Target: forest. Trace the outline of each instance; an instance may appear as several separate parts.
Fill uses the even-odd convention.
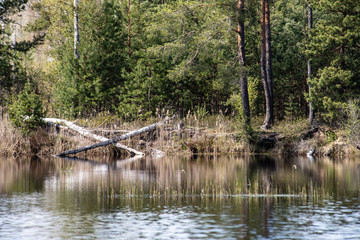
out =
[[[346,121],[358,121],[360,84],[360,2],[351,0],[201,0],[73,0],[47,0],[37,1],[17,0],[3,0],[0,4],[1,37],[0,74],[0,102],[2,115],[8,113],[14,124],[19,127],[24,124],[24,116],[30,116],[27,127],[35,127],[44,115],[72,119],[82,117],[89,117],[106,112],[128,121],[150,118],[162,110],[185,117],[190,112],[198,111],[239,117],[246,125],[255,117],[263,119],[262,129],[271,128],[277,121],[309,118],[309,126],[315,121],[335,127]],[[19,25],[32,36],[32,41],[13,41],[14,25]],[[30,10],[36,13],[35,20],[25,24],[16,21],[16,17]]]

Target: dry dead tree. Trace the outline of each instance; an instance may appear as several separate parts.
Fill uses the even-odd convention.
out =
[[[173,118],[166,117],[165,119],[159,122],[128,133],[115,138],[109,139],[91,133],[91,132],[84,129],[68,121],[64,122],[64,120],[60,121],[67,125],[68,127],[77,131],[83,135],[86,136],[97,136],[96,140],[100,140],[101,142],[83,147],[77,149],[67,150],[56,155],[61,157],[71,155],[69,154],[74,154],[85,151],[112,144],[117,144],[114,146],[117,146],[118,142],[140,134],[154,130],[168,121]],[[48,118],[43,119],[50,122],[58,121],[61,119]],[[129,149],[132,149],[128,147],[123,145],[121,146]]]
[[[108,141],[109,139],[105,137],[94,134],[88,130],[79,126],[78,126],[72,122],[66,120],[54,118],[44,118],[44,121],[56,124],[64,124],[69,128],[75,131],[84,136],[101,142]],[[142,156],[145,154],[141,152],[127,146],[123,145],[119,143],[116,143],[115,146],[120,149],[122,149],[128,151],[131,155],[132,156],[138,155]]]

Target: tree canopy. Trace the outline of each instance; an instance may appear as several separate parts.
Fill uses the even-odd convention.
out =
[[[26,6],[39,14],[37,20],[26,26],[27,30],[45,35],[46,50],[40,52],[47,57],[40,71],[45,74],[31,75],[31,61],[23,71],[25,76],[18,88],[25,85],[26,77],[51,88],[41,90],[48,99],[46,104],[49,114],[67,116],[86,116],[106,111],[128,120],[139,118],[144,119],[162,110],[170,111],[183,115],[202,107],[209,113],[242,114],[240,78],[246,74],[251,116],[265,116],[265,98],[261,78],[261,1],[245,0],[243,10],[239,11],[238,1],[220,0],[155,1],[143,0],[79,0],[77,11],[79,19],[79,59],[74,59],[74,1],[43,0],[38,2],[32,1]],[[359,1],[329,0],[308,1],[304,0],[273,0],[269,3],[271,37],[273,117],[277,119],[307,117],[308,105],[312,101],[317,119],[328,122],[335,121],[346,113],[342,110],[349,100],[359,98],[360,52],[360,5]],[[13,74],[20,75],[24,61],[16,56],[14,48],[4,36],[1,47],[0,72],[1,93],[17,94],[11,90],[20,80],[14,80]],[[2,32],[11,35],[11,14],[22,9],[26,1],[3,1],[1,7],[1,20],[4,26]],[[246,60],[246,65],[239,62],[238,29],[239,21],[243,23]],[[307,27],[307,6],[312,5],[314,23],[312,30]],[[311,62],[313,77],[307,78],[307,60]],[[26,51],[26,56],[31,54],[36,62],[38,51]],[[308,95],[308,83],[312,87]]]

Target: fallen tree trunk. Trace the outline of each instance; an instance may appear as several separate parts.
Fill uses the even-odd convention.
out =
[[[171,119],[167,117],[162,121],[151,125],[150,125],[134,131],[132,131],[119,137],[113,138],[109,140],[103,141],[99,143],[86,146],[81,148],[69,150],[60,153],[56,155],[59,156],[66,156],[71,154],[75,154],[81,152],[93,149],[100,147],[105,146],[119,142],[119,141],[127,139],[134,136],[139,135],[143,133],[151,131],[155,129],[163,124],[167,121]]]
[[[79,126],[78,126],[72,122],[65,120],[53,118],[44,118],[43,120],[46,122],[54,123],[55,124],[59,124],[63,123],[64,124],[69,128],[73,130],[86,137],[88,137],[101,142],[108,141],[109,139],[105,137],[94,134],[87,130]],[[132,157],[136,155],[140,155],[142,156],[145,154],[132,148],[126,146],[119,143],[116,143],[115,146],[120,149],[122,149],[128,151],[131,155]],[[60,155],[63,156],[67,156],[65,155]]]
[[[314,128],[310,130],[305,133],[301,134],[300,137],[302,140],[307,140],[311,139],[314,135],[314,133],[318,132],[318,128]]]
[[[125,134],[131,131],[127,130],[116,130],[100,129],[93,129],[88,131],[93,132],[100,132],[104,133],[117,134],[122,133],[120,134]]]

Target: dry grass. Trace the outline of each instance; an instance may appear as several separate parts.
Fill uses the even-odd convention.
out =
[[[49,134],[53,140],[54,144],[52,148],[53,149],[49,149],[49,155],[53,155],[67,150],[80,148],[89,145],[96,143],[92,140],[78,134],[68,129],[63,129],[58,133],[52,130],[48,131],[48,135]],[[76,156],[80,158],[84,158],[89,159],[92,157],[109,157],[107,158],[115,157],[122,154],[116,148],[111,145],[106,147],[98,148],[77,154]]]
[[[150,153],[157,149],[169,154],[208,154],[241,153],[249,151],[249,146],[247,142],[241,140],[241,136],[242,132],[237,121],[221,114],[217,115],[208,115],[198,111],[194,113],[188,113],[186,117],[182,118],[176,118],[154,131],[123,141],[122,144],[126,145],[147,153]],[[141,121],[125,122],[113,116],[105,114],[100,114],[99,116],[89,119],[80,119],[77,123],[88,129],[98,129],[97,134],[104,135],[109,138],[115,137],[121,135],[120,131],[125,132],[135,130],[159,121],[164,118],[159,114],[157,118],[151,118],[146,121]],[[183,127],[179,128],[180,124]]]
[[[155,130],[121,142],[123,144],[148,154],[153,153],[155,148],[171,155],[214,154],[246,154],[256,151],[254,146],[250,144],[242,128],[242,124],[235,119],[222,114],[214,115],[209,115],[199,112],[189,113],[183,119],[177,118]],[[58,133],[54,128],[40,129],[25,137],[16,129],[12,127],[7,117],[0,121],[0,155],[7,155],[12,156],[33,154],[47,156],[92,144],[95,142],[63,127]],[[276,143],[274,148],[266,151],[286,155],[305,155],[311,147],[316,147],[316,154],[323,155],[329,152],[334,153],[341,152],[345,144],[341,141],[335,143],[327,150],[326,136],[320,132],[315,134],[315,138],[305,141],[300,139],[300,135],[308,130],[307,119],[295,121],[280,121],[269,131],[260,130],[262,119],[258,117],[251,120],[255,134],[259,136],[268,134],[277,133],[280,140]],[[135,130],[159,121],[163,119],[160,114],[157,118],[151,118],[146,121],[125,122],[110,114],[101,114],[92,118],[78,120],[77,124],[90,130],[96,130],[96,134],[112,138],[129,131]],[[127,153],[121,152],[112,146],[107,146],[76,155],[81,158],[90,158],[95,156],[120,157],[127,157]],[[346,154],[355,150],[345,150]]]
[[[197,113],[189,113],[184,119],[175,119],[173,123],[163,127],[160,131],[158,140],[154,142],[154,147],[158,148],[170,154],[176,154],[180,153],[185,154],[225,154],[242,153],[248,151],[249,149],[248,143],[240,140],[241,133],[240,124],[226,116],[221,114],[217,115],[210,115],[202,116]],[[179,128],[180,124],[183,128]]]
[[[0,155],[5,156],[11,156],[16,157],[26,155],[48,155],[51,151],[55,143],[54,137],[50,134],[48,130],[44,129],[38,129],[32,132],[28,135],[23,135],[20,130],[13,127],[6,115],[0,122],[0,137],[2,141],[0,143]]]
[[[0,155],[5,156],[14,156],[12,157],[33,155],[44,156],[48,156],[67,150],[77,148],[94,143],[94,142],[76,134],[71,131],[62,129],[58,134],[54,128],[38,129],[25,136],[17,129],[12,126],[7,116],[0,120]],[[94,150],[84,154],[80,154],[79,157],[84,157],[88,155],[101,155],[112,156],[118,154],[112,146],[95,150]]]
[[[7,116],[4,117],[4,118],[0,120],[0,139],[1,137],[0,146],[0,154],[6,156],[13,156],[19,154],[25,154],[30,152],[30,147],[29,149],[30,144],[28,139],[23,137],[19,130],[15,129],[10,123]]]

